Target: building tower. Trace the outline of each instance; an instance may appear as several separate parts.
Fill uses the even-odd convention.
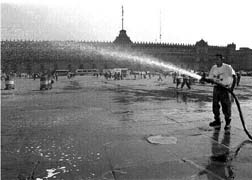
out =
[[[161,27],[162,23],[161,25],[162,21],[161,23],[161,9],[160,12],[160,32],[159,36],[160,40],[160,44],[162,41],[162,32],[161,29],[162,31]]]
[[[124,10],[122,5],[122,28],[119,33],[119,36],[117,36],[113,43],[122,45],[131,44],[132,42],[128,36],[127,37],[126,30],[124,30]]]
[[[124,14],[123,5],[122,8],[122,31],[123,29],[123,24],[124,18]]]

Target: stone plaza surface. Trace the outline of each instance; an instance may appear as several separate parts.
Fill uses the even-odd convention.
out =
[[[96,179],[157,179],[180,180],[218,180],[227,179],[252,180],[252,144],[244,132],[240,120],[236,105],[232,105],[232,127],[230,133],[224,133],[224,121],[220,132],[208,127],[209,122],[213,120],[211,108],[211,99],[212,89],[211,85],[194,84],[189,91],[185,86],[183,90],[174,88],[171,77],[163,78],[163,82],[157,81],[157,76],[151,79],[123,80],[119,81],[107,80],[101,77],[78,76],[70,80],[65,77],[60,77],[58,81],[53,84],[53,89],[48,91],[39,91],[40,80],[24,79],[16,79],[16,89],[11,91],[3,90],[5,82],[2,82],[1,99],[1,179],[24,179],[32,176],[36,179]],[[252,77],[242,77],[241,84],[235,91],[239,99],[247,127],[252,134]],[[174,139],[173,143],[161,144],[153,144],[148,141],[148,137],[155,135]]]

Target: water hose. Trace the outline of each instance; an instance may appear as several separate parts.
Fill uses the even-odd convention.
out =
[[[224,87],[232,96],[234,99],[239,113],[240,119],[242,123],[243,128],[245,132],[249,138],[251,140],[252,140],[252,136],[251,135],[248,131],[245,124],[245,120],[244,120],[242,112],[239,101],[238,100],[238,99],[234,93],[234,92],[229,89]]]
[[[215,81],[211,79],[207,79],[203,77],[201,80],[202,81],[204,81],[210,83],[215,84],[222,87],[223,88],[231,94],[235,101],[239,114],[242,125],[245,132],[249,139],[252,140],[252,136],[251,135],[248,131],[246,127],[242,112],[239,101],[238,100],[238,99],[232,90]]]

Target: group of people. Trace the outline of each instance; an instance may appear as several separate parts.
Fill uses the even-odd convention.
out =
[[[150,72],[145,72],[144,71],[137,73],[134,72],[130,75],[134,75],[134,80],[138,79],[137,78],[138,75],[138,78],[143,79],[147,79],[147,76],[150,80],[152,75],[153,76]]]
[[[16,76],[12,73],[8,73],[10,74],[6,74],[3,76],[3,80],[5,81],[5,90],[15,89],[14,76]]]
[[[176,88],[179,88],[180,83],[181,84],[180,88],[183,89],[184,85],[186,85],[188,89],[191,89],[191,86],[192,82],[189,76],[183,74],[182,76],[180,73],[176,73],[176,72],[172,74],[173,79],[173,83],[176,83]]]
[[[37,78],[41,78],[42,76],[49,75],[54,79],[57,81],[58,81],[58,75],[55,71],[54,73],[34,73],[32,74],[33,80],[36,80]]]
[[[122,73],[118,72],[114,72],[114,74],[113,74],[109,71],[107,72],[105,72],[104,75],[105,79],[108,79],[106,80],[110,79],[119,80],[123,80],[123,76]]]

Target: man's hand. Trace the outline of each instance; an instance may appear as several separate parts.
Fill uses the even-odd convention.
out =
[[[205,79],[207,79],[203,76],[199,81],[199,82],[203,83],[201,82],[206,82]]]
[[[203,77],[200,79],[200,81],[210,83],[214,83],[214,80],[212,79],[207,78]]]

